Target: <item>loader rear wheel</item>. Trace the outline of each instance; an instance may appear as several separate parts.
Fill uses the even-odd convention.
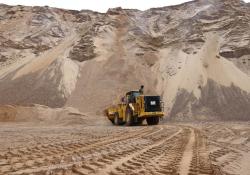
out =
[[[147,124],[150,125],[157,125],[159,122],[159,117],[148,117],[150,118],[146,118]]]
[[[127,109],[126,112],[126,126],[132,126],[134,124],[133,121],[132,111],[129,109]]]

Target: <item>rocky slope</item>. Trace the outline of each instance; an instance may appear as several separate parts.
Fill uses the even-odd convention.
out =
[[[145,11],[118,8],[110,9],[104,14],[86,10],[80,11],[66,10],[47,7],[33,7],[0,5],[0,104],[28,106],[35,104],[45,105],[52,108],[71,107],[77,108],[82,112],[95,112],[99,115],[106,106],[116,103],[125,92],[131,89],[136,89],[143,83],[146,88],[146,93],[153,94],[160,94],[165,101],[166,113],[168,117],[179,120],[188,119],[207,120],[222,119],[226,120],[237,119],[248,120],[250,116],[250,5],[238,0],[197,0],[179,5],[150,9]]]

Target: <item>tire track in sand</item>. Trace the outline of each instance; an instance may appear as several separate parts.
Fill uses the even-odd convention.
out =
[[[181,127],[178,131],[166,138],[155,142],[154,144],[150,145],[139,151],[135,153],[122,158],[116,161],[112,164],[106,167],[96,174],[100,175],[111,174],[117,174],[113,172],[121,166],[126,166],[125,164],[125,163],[130,161],[134,158],[144,154],[146,152],[148,152],[152,150],[157,147],[158,147],[163,144],[167,141],[170,140],[175,137],[183,131],[183,130]],[[129,169],[130,167],[127,164],[127,166]],[[152,135],[151,133],[150,135]]]
[[[193,149],[195,141],[195,137],[194,130],[192,129],[190,129],[190,134],[189,138],[190,137],[185,149],[180,165],[180,172],[179,170],[180,175],[188,175],[189,173],[189,171],[191,163],[193,156]]]
[[[85,161],[83,164],[84,159],[88,159],[90,157],[99,157],[95,155],[102,155],[102,152],[111,152],[111,156],[102,161],[112,161],[115,156],[121,156],[127,152],[138,149],[136,145],[132,145],[127,148],[120,145],[125,145],[130,142],[131,143],[136,143],[136,140],[142,138],[146,137],[150,137],[154,134],[161,132],[163,128],[161,127],[145,127],[136,130],[133,132],[127,132],[127,135],[122,134],[115,137],[115,133],[112,137],[107,137],[107,139],[98,139],[93,142],[89,141],[91,143],[84,143],[70,144],[61,146],[51,144],[49,147],[44,147],[44,149],[39,149],[39,155],[32,153],[30,153],[27,159],[19,158],[19,155],[15,161],[16,162],[8,162],[8,166],[6,170],[1,169],[6,173],[17,174],[30,173],[37,174],[41,173],[52,172],[58,169],[65,169],[73,167],[78,162],[85,165]],[[90,163],[98,166],[102,164],[96,164],[94,159],[86,162],[86,165]],[[120,154],[115,155],[120,150],[124,151]],[[92,165],[86,168],[92,170],[95,168],[91,168]],[[15,169],[11,168],[14,166],[16,167]],[[26,154],[24,151],[24,157]],[[38,150],[33,150],[37,152]]]
[[[180,175],[184,174],[193,175],[217,175],[221,174],[211,162],[208,150],[208,145],[206,136],[199,130],[191,127],[179,125],[161,125],[157,126],[133,128],[129,127],[119,127],[122,132],[113,131],[109,133],[107,137],[95,137],[77,142],[73,139],[65,144],[52,143],[48,145],[41,145],[38,147],[28,148],[24,150],[13,150],[0,158],[0,174],[8,174],[13,175],[28,174],[39,175],[44,174],[65,175],[69,174],[73,175],[102,174],[106,175],[137,174],[142,174],[149,175],[153,174],[160,175]]]

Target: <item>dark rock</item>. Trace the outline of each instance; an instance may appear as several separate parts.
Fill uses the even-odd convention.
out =
[[[227,58],[237,58],[241,57],[245,55],[250,55],[250,48],[245,48],[246,47],[242,48],[235,48],[235,50],[227,51],[221,51],[219,54],[224,57]]]
[[[96,53],[94,51],[95,47],[90,32],[89,35],[87,34],[83,36],[82,37],[78,43],[74,46],[69,55],[69,56],[72,60],[76,60],[81,62],[92,59],[95,57],[96,57]]]

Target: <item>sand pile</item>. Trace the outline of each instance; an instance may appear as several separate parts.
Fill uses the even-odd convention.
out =
[[[250,53],[249,30],[250,20],[249,5],[241,1],[235,0],[198,0],[175,6],[149,9],[145,11],[117,8],[111,9],[105,14],[85,10],[81,11],[64,10],[47,7],[0,6],[0,100],[0,104],[5,105],[31,106],[33,103],[55,108],[73,107],[82,112],[97,115],[101,115],[105,107],[117,103],[125,92],[137,88],[143,83],[146,88],[146,94],[160,94],[165,102],[166,115],[171,118],[180,120],[191,119],[213,120],[218,119],[249,119],[250,91]]]
[[[73,108],[60,108],[54,109],[39,105],[34,105],[31,107],[14,106],[8,105],[4,105],[6,106],[0,106],[0,122],[19,122],[21,123],[26,122],[38,124],[55,125],[53,124],[60,125],[65,125],[80,124],[80,125],[88,123],[87,119],[89,118],[84,114]]]

